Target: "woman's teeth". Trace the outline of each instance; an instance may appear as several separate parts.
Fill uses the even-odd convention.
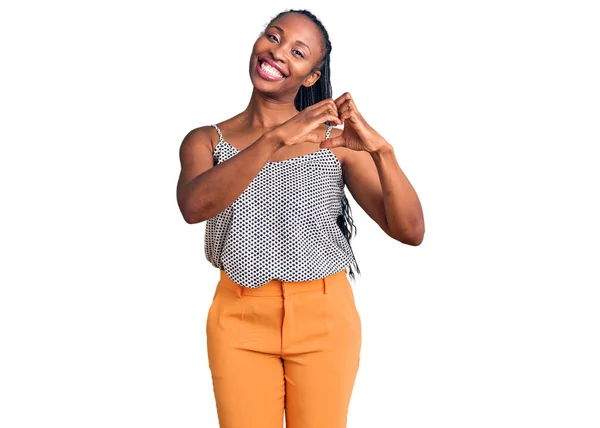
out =
[[[278,70],[271,66],[265,61],[263,61],[260,66],[263,71],[271,76],[276,77],[282,78],[284,77]]]

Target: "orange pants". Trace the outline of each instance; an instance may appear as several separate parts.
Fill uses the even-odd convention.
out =
[[[235,283],[221,269],[220,278],[208,313],[206,325],[208,357],[220,428],[282,428],[285,409],[286,428],[345,428],[351,395],[359,365],[361,345],[361,321],[355,305],[354,295],[345,270],[321,279],[302,282],[285,282],[273,280],[258,288],[251,289]]]

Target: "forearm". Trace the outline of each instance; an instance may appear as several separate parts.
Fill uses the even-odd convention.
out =
[[[264,166],[272,155],[282,146],[281,140],[271,132],[267,132],[248,147],[229,159],[209,169],[196,177],[187,184],[185,215],[188,223],[198,223],[213,217],[221,212],[239,197]]]
[[[424,219],[421,204],[417,194],[397,162],[393,148],[388,142],[381,143],[381,148],[370,153],[377,168],[382,188],[387,225],[392,235],[401,242],[411,245],[418,245],[422,242],[424,234]]]

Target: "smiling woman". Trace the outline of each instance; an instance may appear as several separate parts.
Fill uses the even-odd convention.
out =
[[[273,77],[277,80],[281,80],[288,76],[282,67],[273,60],[265,56],[258,58],[258,63],[259,65],[258,70],[261,76],[268,78]],[[274,43],[279,43],[281,37],[283,37],[284,31],[279,25],[272,25],[270,29],[271,33],[267,33],[266,37]],[[306,58],[306,54],[303,53],[301,49],[295,49],[295,54],[301,58]],[[297,43],[310,52],[310,49],[308,45],[302,41],[298,40]]]
[[[361,324],[350,281],[359,270],[349,241],[355,229],[345,191],[346,184],[361,207],[392,238],[411,245],[419,245],[425,232],[419,198],[397,164],[391,146],[363,119],[348,91],[334,101],[330,78],[331,41],[323,23],[306,10],[286,10],[272,19],[254,43],[248,64],[253,91],[246,110],[218,124],[198,127],[187,134],[180,147],[181,169],[176,195],[184,219],[189,223],[206,222],[204,251],[208,261],[221,272],[206,322],[207,346],[220,428],[282,428],[284,413],[289,427],[345,428],[350,399],[359,364],[362,339]],[[346,122],[343,130],[333,128]]]
[[[332,95],[329,64],[332,47],[327,31],[320,21],[308,11],[286,11],[279,14],[268,24],[265,30],[257,40],[254,46],[250,63],[252,78],[252,68],[256,67],[260,76],[270,80],[271,75],[268,70],[278,71],[276,80],[281,80],[290,77],[290,73],[294,72],[293,77],[310,77],[308,81],[297,82],[297,88],[294,98],[294,103],[297,110],[301,111],[306,107],[331,97]],[[293,61],[288,65],[292,68],[287,70],[283,64],[270,55],[260,55],[261,49],[269,49],[268,43],[286,46]],[[289,26],[287,35],[285,28],[290,18],[294,20],[294,13],[306,16],[303,26],[314,26],[320,31],[315,36],[314,32],[305,32],[299,35],[295,32],[299,27],[293,25]],[[252,58],[259,55],[255,64]],[[257,82],[253,80],[255,87]],[[263,69],[265,73],[261,73]]]

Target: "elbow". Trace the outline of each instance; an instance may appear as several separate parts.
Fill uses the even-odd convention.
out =
[[[409,228],[404,229],[401,234],[395,236],[394,238],[398,241],[404,244],[412,246],[419,246],[423,241],[425,232],[424,225],[420,224]]]
[[[185,222],[188,224],[195,224],[199,222],[198,218],[197,217],[194,213],[190,211],[185,209],[181,209],[181,213]]]
[[[186,223],[191,224],[195,224],[203,222],[205,218],[199,210],[185,205],[181,207],[181,213]]]
[[[201,222],[201,220],[199,220],[195,217],[189,214],[183,214],[183,217],[186,223],[191,224],[196,224]]]
[[[403,243],[404,243],[411,246],[419,246],[423,241],[424,237],[424,233],[414,233],[404,239]]]
[[[186,211],[182,212],[185,221],[189,224],[197,224],[202,222],[208,219],[210,217],[206,217],[202,212],[196,212],[189,210],[191,211]]]
[[[414,230],[411,236],[411,239],[409,245],[415,246],[419,246],[423,241],[424,240],[425,228],[423,222],[420,222],[420,224]]]
[[[211,208],[211,207],[207,205],[206,201],[202,198],[195,197],[184,188],[179,188],[177,195],[177,203],[181,214],[185,222],[189,224],[195,224],[200,223],[209,218],[206,214]]]

